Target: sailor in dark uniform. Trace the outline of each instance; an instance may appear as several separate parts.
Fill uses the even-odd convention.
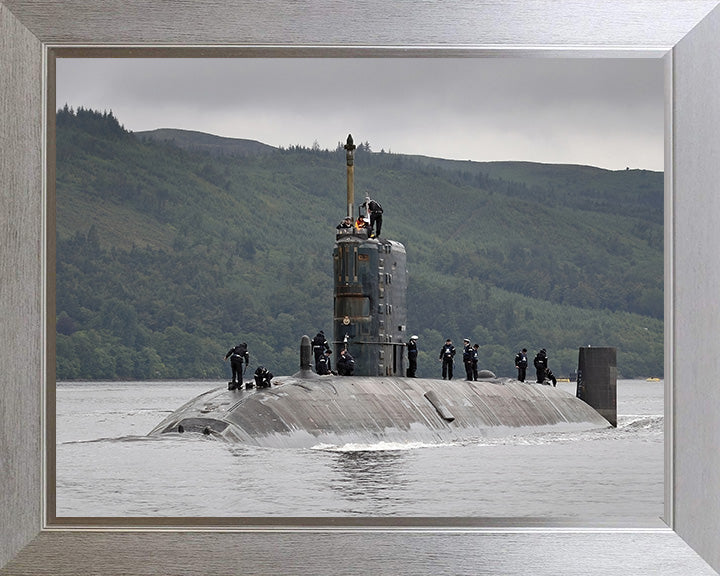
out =
[[[233,390],[242,386],[243,368],[243,362],[245,362],[246,367],[249,363],[249,355],[246,342],[229,349],[224,358],[226,361],[229,357],[232,371],[232,381],[228,383],[228,389]]]
[[[335,227],[338,229],[345,229],[352,228],[353,226],[351,217],[347,216]]]
[[[516,354],[515,359],[515,365],[518,371],[518,379],[521,383],[525,381],[526,373],[526,369],[528,364],[527,353],[527,349],[523,348],[521,351]]]
[[[319,373],[319,363],[323,355],[324,351],[331,349],[326,339],[323,331],[321,329],[312,340],[312,348],[314,356],[315,362],[315,368],[317,373]]]
[[[337,361],[337,371],[339,375],[346,376],[352,376],[354,371],[354,366],[355,364],[354,359],[351,355],[347,350],[348,349],[343,349],[340,354],[340,356]]]
[[[439,358],[442,363],[442,378],[445,379],[451,380],[453,376],[453,360],[456,352],[451,340],[452,339],[447,339],[445,344],[441,349]]]
[[[555,376],[552,371],[548,368],[546,369],[546,373],[545,375],[546,379],[552,382],[553,387],[557,387],[557,380]]]
[[[331,350],[325,350],[319,361],[317,365],[317,374],[322,375],[327,375],[332,373],[331,367],[330,356],[332,354]]]
[[[412,378],[416,378],[417,363],[417,359],[418,351],[417,344],[418,336],[416,335],[412,335],[407,345],[408,354],[409,366],[407,370],[407,376]]]
[[[266,368],[262,366],[258,366],[254,374],[255,385],[258,389],[263,388],[269,388],[271,385],[271,379],[273,378],[273,374],[269,372]]]
[[[534,360],[534,365],[536,369],[536,383],[543,383],[545,379],[546,372],[548,365],[548,358],[545,350],[543,347],[537,354]]]
[[[469,339],[465,338],[463,342],[464,347],[463,350],[463,362],[466,372],[466,380],[473,381],[472,366],[472,356],[473,356],[471,344]]]
[[[371,200],[369,196],[367,196],[363,205],[366,209],[369,215],[370,221],[370,226],[371,237],[379,237],[381,232],[382,225],[383,211],[382,207],[376,200]]]
[[[473,380],[476,381],[478,380],[478,376],[479,348],[479,344],[473,344],[472,357],[472,368]]]

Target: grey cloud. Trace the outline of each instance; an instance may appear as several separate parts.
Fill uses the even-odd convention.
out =
[[[626,59],[447,59],[165,59],[58,60],[58,103],[114,111],[122,123],[134,130],[169,127],[203,130],[228,136],[256,139],[275,145],[311,144],[316,140],[324,147],[333,147],[349,130],[378,149],[452,157],[486,159],[474,155],[507,141],[507,160],[513,152],[529,154],[532,143],[540,149],[550,141],[585,142],[585,163],[613,167],[634,163],[626,153],[612,161],[610,153],[630,140],[655,152],[636,155],[652,169],[662,169],[663,77],[662,60]],[[560,163],[569,157],[560,145],[549,157]]]

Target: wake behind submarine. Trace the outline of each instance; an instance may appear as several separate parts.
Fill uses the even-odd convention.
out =
[[[370,237],[366,228],[338,228],[333,252],[334,270],[333,358],[345,347],[356,360],[354,376],[318,375],[311,368],[311,342],[306,334],[300,343],[300,370],[292,376],[276,377],[268,388],[213,389],[193,399],[158,424],[148,435],[177,434],[202,434],[241,444],[278,448],[306,448],[354,444],[407,443],[437,444],[473,438],[531,433],[547,429],[566,431],[616,426],[616,348],[580,348],[576,396],[555,387],[496,377],[491,371],[481,370],[478,381],[406,378],[406,298],[407,278],[405,248],[400,242]],[[354,219],[354,143],[350,135],[346,142],[347,185],[347,218]]]

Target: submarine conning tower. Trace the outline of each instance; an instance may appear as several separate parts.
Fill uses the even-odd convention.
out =
[[[334,275],[333,358],[337,359],[342,349],[346,347],[355,360],[355,376],[384,376],[405,375],[406,361],[405,357],[407,309],[406,304],[407,276],[405,246],[399,242],[378,238],[370,238],[367,230],[354,227],[337,229],[335,248],[333,252]],[[354,220],[354,144],[350,134],[345,145],[347,169],[347,216]]]

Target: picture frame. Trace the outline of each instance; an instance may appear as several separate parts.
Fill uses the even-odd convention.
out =
[[[720,124],[720,104],[715,102],[720,73],[712,55],[717,53],[720,13],[716,1],[680,0],[596,3],[586,0],[563,3],[549,1],[458,2],[450,10],[431,3],[401,3],[391,10],[381,2],[312,2],[304,10],[275,1],[252,6],[246,3],[213,1],[190,3],[75,1],[39,6],[31,1],[0,1],[0,77],[11,80],[0,85],[0,133],[5,154],[1,174],[0,256],[3,359],[3,417],[0,426],[0,574],[300,573],[512,573],[507,561],[519,555],[533,562],[536,574],[576,573],[605,574],[609,563],[617,563],[636,574],[697,574],[720,566],[720,556],[712,537],[720,531],[720,467],[714,444],[720,419],[710,408],[718,405],[720,392],[707,385],[718,369],[712,344],[719,313],[714,299],[720,276],[704,259],[714,246],[712,218],[717,202],[712,196],[720,168],[713,166],[714,127]],[[47,462],[53,451],[47,432],[54,424],[45,393],[55,355],[46,335],[54,325],[52,283],[54,263],[47,259],[48,219],[54,210],[53,197],[43,195],[52,172],[53,141],[44,132],[55,106],[50,79],[53,49],[101,50],[112,45],[142,57],[149,47],[200,56],[225,45],[255,56],[351,56],[356,57],[413,56],[638,57],[664,58],[667,78],[665,316],[666,446],[666,530],[577,528],[471,523],[447,527],[430,519],[360,522],[323,521],[310,525],[254,527],[169,525],[134,518],[131,525],[61,525],[53,521]]]

